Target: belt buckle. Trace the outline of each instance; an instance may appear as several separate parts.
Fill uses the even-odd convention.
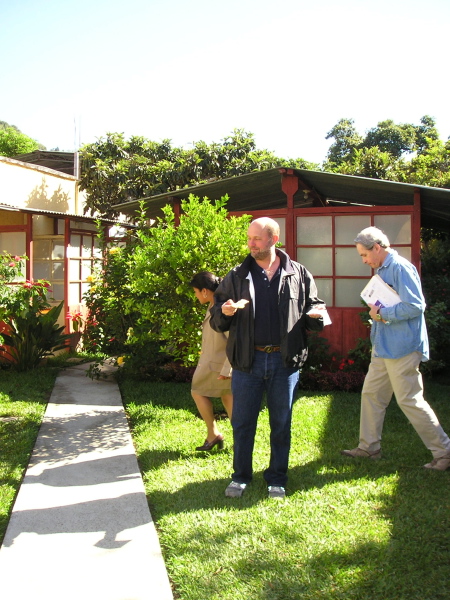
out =
[[[273,346],[265,346],[264,348],[264,352],[268,354],[272,353],[273,351]]]

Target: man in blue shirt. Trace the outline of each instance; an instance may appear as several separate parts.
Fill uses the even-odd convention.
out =
[[[418,273],[414,265],[393,250],[386,235],[376,227],[368,227],[359,233],[355,240],[356,248],[364,263],[378,270],[378,275],[399,294],[401,302],[391,307],[381,307],[370,304],[372,356],[362,391],[359,447],[341,452],[345,456],[377,459],[381,457],[381,436],[386,409],[394,393],[399,406],[433,456],[433,460],[424,466],[429,469],[444,471],[450,466],[450,439],[442,428],[434,412],[424,398],[422,379],[419,367],[421,361],[427,361],[429,357],[428,339],[424,315],[425,303]]]

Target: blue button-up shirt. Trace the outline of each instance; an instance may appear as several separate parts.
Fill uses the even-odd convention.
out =
[[[390,324],[374,321],[371,330],[371,339],[374,355],[378,357],[392,359],[400,358],[416,351],[421,352],[423,362],[429,360],[429,345],[424,313],[426,305],[418,272],[414,265],[406,259],[402,257],[393,249],[389,248],[389,252],[382,265],[377,271],[379,276],[399,294],[402,301],[394,306],[380,309],[379,314]]]

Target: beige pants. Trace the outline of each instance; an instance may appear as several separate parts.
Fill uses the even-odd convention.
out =
[[[423,389],[422,378],[419,368],[421,357],[420,352],[414,352],[406,356],[398,359],[385,359],[377,357],[372,358],[362,391],[361,402],[360,435],[359,447],[370,452],[378,450],[380,446],[383,426],[386,410],[394,393],[399,406],[410,422],[426,446],[431,452],[434,458],[439,458],[450,453],[450,440],[442,428],[434,412],[423,397]]]

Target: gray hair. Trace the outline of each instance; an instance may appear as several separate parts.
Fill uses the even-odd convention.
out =
[[[375,244],[379,244],[382,248],[386,248],[390,246],[389,240],[385,233],[381,230],[375,227],[371,226],[364,229],[360,232],[354,240],[355,244],[360,244],[366,248],[366,249],[371,250]]]

